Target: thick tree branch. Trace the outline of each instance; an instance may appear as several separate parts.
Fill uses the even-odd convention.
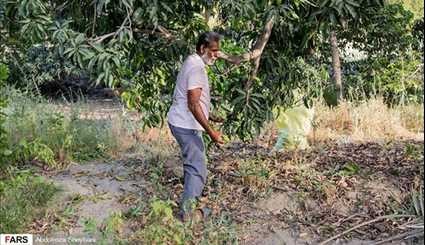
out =
[[[222,52],[221,52],[219,57],[232,63],[239,63],[254,60],[260,58],[264,49],[264,48],[270,37],[272,29],[274,22],[274,18],[272,17],[266,24],[263,31],[261,35],[257,40],[255,44],[249,52],[239,55],[229,55]]]
[[[250,51],[241,55],[228,55],[224,53],[220,52],[219,57],[228,61],[234,64],[238,65],[242,62],[251,61],[254,67],[250,74],[250,76],[246,82],[245,80],[245,90],[247,94],[246,99],[246,103],[248,103],[250,96],[250,88],[254,80],[257,76],[258,71],[260,63],[261,56],[266,45],[270,37],[272,30],[274,22],[273,16],[266,24],[261,35],[257,40],[255,44]]]
[[[115,32],[111,32],[113,33],[104,34],[104,35],[93,38],[90,40],[96,43],[100,43],[106,39],[115,35],[117,33]]]
[[[251,73],[249,78],[246,82],[246,89],[249,89],[253,80],[254,80],[258,72],[261,56],[266,45],[270,37],[272,29],[274,22],[273,16],[266,24],[261,35],[257,40],[255,44],[249,52],[239,55],[229,55],[222,52],[219,53],[219,57],[232,63],[236,64],[240,64],[241,62],[252,61],[254,68]]]
[[[157,28],[158,30],[163,36],[164,37],[167,39],[173,39],[174,37],[171,33],[170,31],[169,31],[164,27],[160,25],[159,24]]]

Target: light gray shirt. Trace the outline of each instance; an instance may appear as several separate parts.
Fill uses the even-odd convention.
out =
[[[173,102],[168,114],[168,122],[174,126],[190,129],[200,130],[204,130],[202,126],[197,121],[188,107],[188,91],[193,89],[200,88],[202,89],[200,100],[200,105],[205,116],[208,120],[210,107],[210,90],[207,73],[204,62],[200,56],[196,53],[187,57],[182,66],[178,74],[175,88],[173,96]]]

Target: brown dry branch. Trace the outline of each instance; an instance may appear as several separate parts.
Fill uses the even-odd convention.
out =
[[[353,227],[326,240],[320,243],[319,245],[324,245],[344,235],[364,226],[366,226],[382,220],[389,219],[399,218],[403,218],[414,217],[413,215],[385,215],[374,219],[360,224]]]
[[[412,231],[408,231],[401,234],[396,235],[391,237],[377,242],[372,244],[373,245],[387,244],[387,243],[404,239],[414,236],[423,235],[423,230],[410,230]]]

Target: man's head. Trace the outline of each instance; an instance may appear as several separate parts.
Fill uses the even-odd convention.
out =
[[[196,50],[203,60],[205,64],[210,65],[212,65],[217,58],[218,57],[218,53],[220,49],[220,41],[221,37],[218,33],[214,32],[206,32],[202,34],[201,34],[199,38],[196,46]]]

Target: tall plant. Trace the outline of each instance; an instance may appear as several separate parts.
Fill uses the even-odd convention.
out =
[[[6,117],[4,110],[7,104],[7,101],[6,94],[2,92],[2,89],[8,76],[8,69],[6,65],[0,63],[0,177],[2,176],[6,166],[6,157],[11,153],[9,149],[8,148],[6,136],[7,135],[3,125],[4,125]]]

